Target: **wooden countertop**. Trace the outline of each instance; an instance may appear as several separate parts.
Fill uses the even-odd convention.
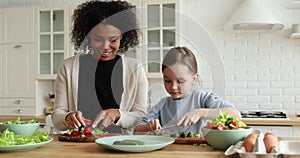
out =
[[[35,119],[42,123],[45,123],[45,119],[46,117],[44,114],[43,116],[0,116],[0,122],[2,122],[10,120],[15,120],[19,117],[20,117],[21,122],[22,121],[25,121],[33,119]]]
[[[105,148],[95,143],[84,143],[68,142],[64,142],[58,141],[57,135],[54,135],[54,140],[48,144],[36,149],[27,151],[6,153],[1,153],[1,157],[9,157],[7,158],[16,157],[44,157],[42,158],[50,157],[54,157],[58,158],[63,157],[63,158],[70,157],[68,158],[79,157],[99,158],[122,157],[131,157],[131,156],[135,158],[140,157],[160,157],[169,158],[173,157],[180,158],[180,157],[187,158],[185,157],[194,158],[204,157],[207,158],[236,158],[239,156],[236,154],[230,157],[224,155],[224,151],[220,151],[214,150],[208,146],[198,146],[178,144],[172,144],[162,149],[154,151],[142,153],[133,153],[119,152],[105,149]]]
[[[288,119],[281,119],[283,120],[278,119],[274,120],[276,119],[269,119],[271,120],[265,119],[242,119],[242,121],[243,121],[248,125],[279,125],[286,126],[284,125],[289,126],[300,126],[300,117],[298,117],[295,115],[287,115]]]
[[[49,157],[54,158],[52,157],[59,158],[67,158],[65,157],[74,158],[78,157],[82,158],[84,157],[95,158],[99,158],[122,157],[131,157],[137,158],[141,157],[144,158],[149,157],[180,158],[199,158],[203,157],[208,158],[239,158],[238,153],[231,156],[225,156],[224,151],[220,151],[214,150],[208,146],[198,146],[178,144],[172,144],[162,149],[154,151],[142,153],[134,153],[120,152],[106,149],[103,147],[94,143],[86,143],[66,142],[58,141],[58,135],[53,135],[54,140],[48,144],[36,149],[26,151],[16,152],[1,153],[1,158],[8,157],[6,158],[17,157],[38,157],[45,158]],[[295,137],[293,138],[280,138],[283,140],[300,140],[300,137]]]

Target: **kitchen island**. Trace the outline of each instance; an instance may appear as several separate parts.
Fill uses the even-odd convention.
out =
[[[209,146],[198,146],[178,144],[172,144],[162,149],[150,152],[140,153],[133,153],[121,152],[109,150],[95,143],[85,143],[65,142],[59,141],[57,135],[53,135],[54,140],[48,144],[36,149],[26,151],[6,153],[0,153],[1,158],[7,157],[8,158],[28,157],[33,158],[37,157],[41,158],[45,158],[49,157],[54,158],[68,158],[79,157],[83,158],[87,157],[91,158],[95,157],[95,158],[126,157],[133,157],[135,158],[140,157],[147,158],[145,157],[161,158],[159,157],[168,158],[174,157],[178,158],[182,157],[187,158],[201,158],[199,157],[208,158],[234,158],[239,156],[236,154],[230,157],[224,155],[224,151],[220,151],[214,150]]]

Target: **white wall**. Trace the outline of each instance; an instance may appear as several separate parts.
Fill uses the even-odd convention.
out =
[[[288,9],[293,0],[265,0],[269,7],[273,10],[274,14],[282,20],[285,26],[284,30],[278,31],[247,31],[231,32],[223,30],[224,25],[243,0],[180,0],[181,15],[185,17],[185,21],[180,24],[181,35],[180,43],[189,47],[197,54],[199,61],[200,73],[204,89],[212,90],[224,97],[229,101],[237,105],[238,108],[242,110],[250,109],[275,110],[282,109],[291,114],[296,113],[300,113],[300,39],[290,39],[291,29],[291,25],[295,23],[300,23],[300,9]],[[85,0],[0,0],[0,7],[27,5],[44,6],[66,4],[76,4]],[[190,23],[197,26],[193,30],[189,26]],[[203,29],[207,30],[208,34]]]
[[[225,88],[225,96],[227,100],[237,105],[238,109],[253,109],[272,110],[283,109],[290,113],[300,113],[300,39],[290,39],[291,29],[291,25],[295,23],[300,23],[300,9],[289,9],[293,0],[265,0],[268,5],[273,12],[285,25],[284,30],[278,31],[247,31],[231,32],[223,30],[224,25],[243,0],[192,0],[181,1],[181,13],[196,21],[205,28],[212,37],[212,41],[215,43],[218,50],[219,56],[223,63],[224,68]],[[203,70],[211,74],[203,74],[209,85],[204,84],[204,88],[209,88],[216,87],[216,85],[210,85],[211,81],[209,77],[217,74],[211,72],[210,70]],[[196,28],[182,31],[192,32],[197,34],[199,27],[193,27]],[[208,52],[198,51],[198,55],[201,59],[203,54]],[[184,21],[184,27],[189,24]],[[201,47],[207,47],[205,42]],[[200,76],[201,74],[201,62],[200,64]],[[189,41],[188,43],[197,43]]]

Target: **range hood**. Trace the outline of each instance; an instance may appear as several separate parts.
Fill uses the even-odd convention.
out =
[[[225,26],[225,30],[229,30],[227,29],[234,30],[279,30],[283,29],[284,25],[274,16],[268,7],[268,5],[262,0],[244,0],[244,1],[236,11],[234,14],[226,24]]]

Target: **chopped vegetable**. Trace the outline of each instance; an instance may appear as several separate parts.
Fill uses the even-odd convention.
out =
[[[171,132],[170,137],[176,138],[174,137],[177,137],[177,133],[175,132],[176,133],[172,133]]]
[[[20,117],[19,117],[15,120],[9,120],[2,123],[5,124],[26,124],[26,123],[30,124],[35,123],[39,123],[39,121],[34,119],[30,119],[32,120],[22,122],[20,119]]]
[[[126,140],[119,141],[115,141],[114,140],[113,145],[145,145],[145,142],[140,140],[134,140],[128,139]]]
[[[206,126],[206,128],[218,130],[236,130],[240,128],[247,128],[247,125],[238,118],[231,116],[222,111],[220,111],[218,117],[214,118],[213,120],[209,120]]]
[[[193,132],[191,131],[187,133],[186,137],[193,137]]]
[[[11,146],[15,145],[30,144],[34,144],[44,142],[48,140],[49,135],[50,134],[46,132],[42,132],[38,131],[32,135],[31,136],[27,135],[26,136],[16,135],[15,133],[11,132],[7,129],[0,133],[0,146]]]
[[[180,138],[185,138],[186,136],[185,132],[183,131],[179,131],[178,133]]]
[[[106,133],[108,133],[101,130],[98,128],[94,130],[93,129],[92,134],[97,135]]]
[[[200,138],[200,134],[198,133],[193,136],[196,138]]]
[[[92,137],[94,135],[90,129],[85,126],[82,126],[77,129],[79,130],[69,129],[66,133],[62,134],[65,136],[74,137]]]
[[[163,135],[163,132],[160,130],[155,130],[154,133],[154,135]]]

